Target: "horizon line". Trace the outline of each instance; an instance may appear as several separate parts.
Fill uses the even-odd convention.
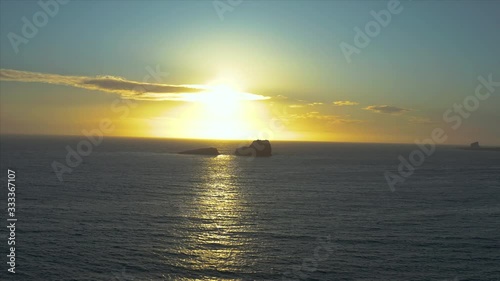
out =
[[[135,136],[123,135],[121,136],[104,136],[105,138],[124,139],[142,139],[165,140],[193,141],[221,141],[234,142],[253,141],[256,139],[221,139],[199,138],[183,138],[181,137],[177,138],[173,137],[141,136]],[[415,142],[375,142],[339,141],[317,140],[301,140],[279,139],[269,139],[270,141],[279,142],[292,142],[315,143],[357,144],[369,144],[392,145],[416,145]],[[12,133],[0,133],[0,138],[5,136],[32,137],[81,137],[85,138],[85,135],[57,134],[34,134]],[[445,144],[436,144],[436,146],[463,146],[468,147],[471,143],[449,143]],[[481,146],[486,147],[491,147],[500,146],[500,144],[487,144]],[[480,145],[482,143],[479,141]]]

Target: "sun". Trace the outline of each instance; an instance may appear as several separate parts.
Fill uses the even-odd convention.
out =
[[[184,138],[201,139],[245,140],[254,138],[254,135],[263,127],[262,123],[269,119],[267,115],[267,111],[263,102],[257,102],[269,99],[264,96],[244,92],[229,84],[212,84],[203,92],[191,95],[189,101],[176,110],[175,114],[171,112],[167,115],[171,116],[167,124],[161,126],[155,125],[155,135],[173,135]]]
[[[193,106],[195,109],[192,116],[193,119],[191,123],[195,123],[196,131],[194,134],[196,138],[221,139],[239,139],[244,138],[249,131],[254,118],[249,113],[241,92],[230,86],[226,85],[218,85],[210,88],[210,90],[199,94],[197,101]]]
[[[220,85],[213,87],[210,91],[203,93],[199,95],[198,101],[203,104],[205,108],[211,115],[219,117],[229,118],[234,117],[241,108],[242,102],[241,93],[230,86],[224,85]]]
[[[255,125],[260,116],[255,116],[254,105],[248,104],[252,99],[256,100],[259,96],[251,94],[244,93],[228,85],[217,85],[208,87],[206,91],[198,94],[180,110],[176,118],[177,122],[171,128],[175,134],[186,138],[201,139],[213,139],[236,140],[247,139],[255,129]]]

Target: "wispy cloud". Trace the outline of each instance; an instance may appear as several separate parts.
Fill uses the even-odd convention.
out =
[[[411,111],[410,109],[407,109],[394,106],[384,105],[373,105],[365,108],[363,109],[378,113],[391,114],[400,114]]]
[[[324,105],[324,103],[320,102],[309,102],[302,100],[296,100],[297,103],[295,104],[290,104],[289,107],[292,108],[303,108],[307,106],[310,107],[314,107]]]
[[[314,107],[326,105],[323,102],[311,101],[293,98],[281,95],[277,95],[277,96],[272,97],[271,96],[270,101],[274,102],[278,102],[290,108],[299,108]]]
[[[365,122],[361,120],[349,119],[350,116],[340,116],[334,115],[322,114],[319,112],[306,112],[308,113],[300,114],[295,114],[290,116],[291,119],[306,120],[312,120],[321,121],[325,122],[329,124],[352,124]]]
[[[311,102],[313,103],[309,103],[308,106],[319,106],[324,104],[321,102]]]
[[[77,76],[71,76],[45,73],[22,71],[7,69],[0,69],[0,81],[9,81],[35,83],[42,83],[68,86],[117,94],[121,95],[123,98],[139,100],[151,100],[160,101],[164,100],[179,101],[198,101],[197,97],[200,93],[210,91],[211,87],[195,85],[171,85],[158,83],[138,82],[114,76],[99,76],[95,77]],[[241,93],[241,99],[250,100],[260,100],[267,99],[267,97],[246,93]]]
[[[414,124],[419,124],[428,125],[439,124],[439,122],[431,120],[430,118],[418,117],[413,116],[408,119],[408,121],[409,123]]]
[[[337,101],[333,102],[333,105],[338,106],[351,106],[358,105],[359,103],[351,101]]]

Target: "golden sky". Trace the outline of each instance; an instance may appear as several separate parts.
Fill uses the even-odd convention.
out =
[[[449,144],[462,144],[477,141],[487,144],[500,144],[499,114],[500,101],[494,81],[500,80],[497,38],[489,36],[497,31],[493,12],[498,4],[487,1],[472,5],[465,1],[432,3],[435,13],[429,13],[428,3],[405,3],[401,13],[361,50],[348,61],[342,49],[343,43],[353,44],[357,29],[372,20],[370,12],[387,8],[383,2],[349,1],[246,1],[220,18],[209,1],[131,1],[118,7],[114,1],[76,1],[61,7],[60,12],[31,38],[13,44],[13,34],[23,36],[23,22],[18,20],[38,7],[34,1],[2,1],[0,33],[2,37],[0,52],[1,134],[81,135],[83,130],[98,128],[101,120],[111,120],[114,129],[109,136],[222,139],[257,139],[317,141],[410,143],[428,138],[435,127],[446,129]],[[471,18],[481,18],[466,29],[460,28],[465,10]],[[480,100],[475,97],[477,86],[492,93],[488,99]],[[476,98],[477,108],[470,107]]]

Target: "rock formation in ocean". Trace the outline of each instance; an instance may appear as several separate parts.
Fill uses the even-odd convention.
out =
[[[218,152],[217,148],[211,147],[209,148],[205,148],[190,150],[179,152],[179,154],[184,154],[201,155],[211,155],[215,156],[220,155],[219,150]]]
[[[261,157],[268,157],[272,156],[272,150],[270,142],[267,140],[255,140],[257,141],[253,141],[251,145],[247,147],[241,147],[236,149],[235,154],[235,155],[240,156]]]
[[[475,143],[471,143],[470,146],[471,149],[480,149],[480,147],[479,142],[473,142]]]
[[[479,142],[473,142],[475,143],[471,143],[470,146],[466,147],[461,147],[461,149],[467,150],[484,151],[495,151],[499,152],[500,151],[500,147],[483,147],[479,145]]]

